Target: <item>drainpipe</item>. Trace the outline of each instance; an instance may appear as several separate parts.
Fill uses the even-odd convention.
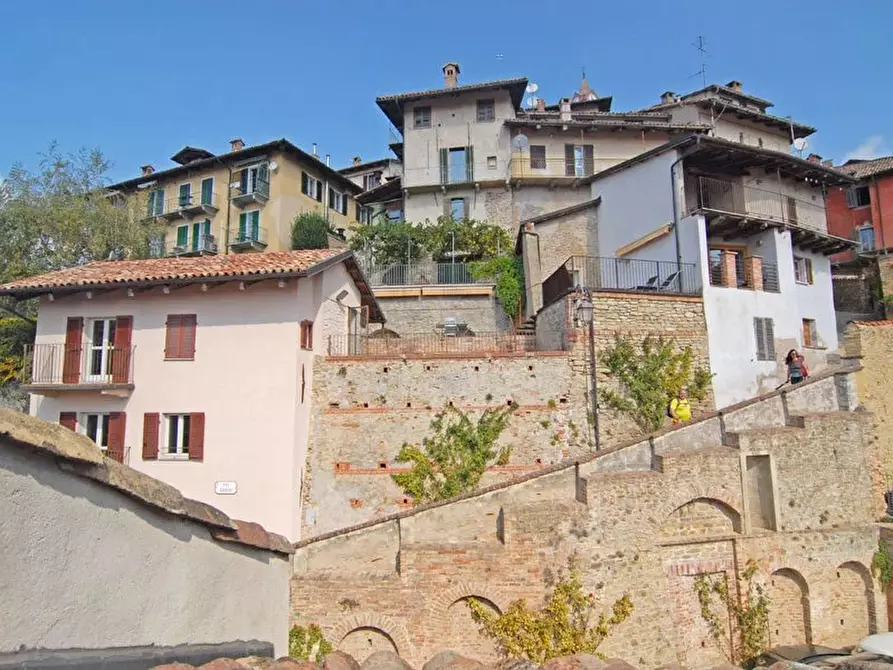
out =
[[[230,225],[231,207],[231,186],[233,175],[232,165],[228,165],[228,170],[229,174],[226,186],[227,200],[225,227],[225,248],[224,255],[229,254]]]
[[[874,190],[877,197],[878,217],[878,225],[879,227],[883,254],[887,256],[887,246],[885,240],[883,222],[881,202],[879,187],[876,175],[873,179]]]
[[[679,225],[680,219],[677,198],[677,184],[675,168],[680,163],[689,155],[686,153],[671,164],[670,173],[673,213],[673,226],[676,255],[677,269],[678,273],[676,279],[677,289],[681,294],[682,290],[682,279],[681,266],[682,260],[679,229]]]

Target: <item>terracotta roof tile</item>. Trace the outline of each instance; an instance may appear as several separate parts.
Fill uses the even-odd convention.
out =
[[[847,173],[858,179],[862,179],[883,173],[893,171],[893,155],[880,158],[853,162],[836,167],[836,169]]]
[[[11,295],[31,293],[45,289],[57,288],[139,284],[173,282],[188,282],[192,280],[232,277],[274,275],[303,275],[315,265],[342,255],[346,258],[352,254],[340,249],[324,249],[196,257],[187,257],[115,261],[100,261],[36,276],[20,279],[0,286],[0,295]]]

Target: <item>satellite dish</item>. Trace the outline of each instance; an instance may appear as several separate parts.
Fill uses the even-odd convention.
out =
[[[793,144],[794,147],[797,151],[802,153],[808,146],[808,141],[803,137],[794,139]]]
[[[526,103],[528,107],[532,108],[536,106],[536,103],[537,99],[535,96],[531,96],[527,98]]]
[[[274,160],[269,162],[269,167],[270,171],[276,171],[278,167],[278,163]]]
[[[534,83],[529,83],[526,88],[526,92],[531,94],[535,93],[538,89],[538,84]]]
[[[529,143],[528,137],[523,134],[519,134],[511,139],[511,144],[514,150],[521,151],[528,147]]]

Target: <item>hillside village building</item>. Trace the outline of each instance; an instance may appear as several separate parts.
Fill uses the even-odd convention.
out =
[[[301,485],[306,457],[315,356],[326,351],[331,337],[348,339],[364,332],[367,321],[382,322],[384,317],[349,251],[318,250],[189,258],[99,262],[0,285],[0,295],[40,299],[36,341],[26,357],[25,388],[32,393],[30,414],[87,435],[110,457],[175,486],[189,497],[216,505],[230,515],[255,520],[289,538],[299,537]]]
[[[297,215],[307,212],[320,212],[335,230],[346,230],[355,225],[359,210],[353,198],[364,189],[331,167],[317,156],[303,151],[284,138],[248,148],[241,139],[233,139],[230,152],[218,155],[201,148],[185,147],[171,158],[178,166],[158,171],[151,165],[142,166],[142,176],[110,186],[110,190],[126,197],[134,197],[139,194],[146,199],[145,218],[161,219],[167,224],[164,239],[158,241],[154,251],[156,256],[189,256],[222,255],[255,251],[289,251],[292,222]]]

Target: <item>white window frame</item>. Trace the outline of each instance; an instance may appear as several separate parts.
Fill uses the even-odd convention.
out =
[[[193,185],[192,182],[184,182],[179,184],[177,188],[177,203],[178,207],[188,206],[193,204],[192,200],[194,193]],[[180,200],[181,196],[181,190],[184,185],[188,187],[187,201],[186,205],[183,205]]]
[[[859,248],[861,252],[876,251],[876,243],[873,224],[868,221],[857,228]],[[862,235],[863,231],[871,231],[871,246],[867,247],[863,244]]]
[[[847,205],[849,209],[859,209],[871,206],[871,195],[870,188],[866,185],[859,184],[849,187],[846,192]],[[868,195],[868,202],[864,204],[858,204],[856,194],[860,189],[865,189],[865,191]]]
[[[307,180],[307,185],[309,193],[307,192],[303,192],[303,196],[304,195],[311,198],[315,200],[319,194],[319,190],[322,186],[321,181],[313,177],[309,174],[305,173]]]
[[[808,258],[794,255],[793,259],[794,263],[794,274],[796,283],[802,285],[810,285],[812,282],[810,278],[812,261]],[[801,278],[801,266],[803,277]]]
[[[188,444],[189,432],[191,429],[191,413],[164,413],[162,419],[162,433],[159,442],[159,451],[158,455],[159,459],[176,460],[189,460]],[[170,445],[170,438],[171,424],[173,420],[177,421],[178,427],[175,445]],[[175,451],[169,451],[173,447]],[[185,420],[184,419],[188,420],[189,426]]]
[[[85,340],[84,348],[87,354],[85,358],[85,373],[84,378],[88,381],[109,381],[112,377],[112,352],[114,348],[114,336],[109,339],[112,324],[117,330],[117,319],[113,317],[95,317],[87,320],[84,336]],[[98,344],[92,341],[96,322],[104,322],[103,333],[103,342]],[[100,367],[102,371],[98,374],[92,374],[94,355],[100,355]]]
[[[199,183],[199,203],[205,205],[203,204],[213,205],[214,197],[214,176],[210,177],[202,178]],[[210,191],[210,202],[206,203],[203,202],[204,192],[203,186],[205,182],[210,182],[211,186]]]
[[[85,412],[77,414],[77,432],[86,436],[96,444],[102,452],[107,452],[108,448],[108,436],[110,413],[106,412]],[[91,416],[97,417],[97,429],[95,437],[91,437],[88,431],[88,421]],[[105,442],[104,446],[101,442]]]
[[[332,188],[333,200],[331,204],[330,209],[334,210],[337,213],[341,213],[343,208],[343,201],[344,195],[343,193]]]
[[[149,216],[153,216],[155,217],[160,216],[164,213],[165,191],[163,188],[157,188],[149,191],[148,199],[151,207]]]

